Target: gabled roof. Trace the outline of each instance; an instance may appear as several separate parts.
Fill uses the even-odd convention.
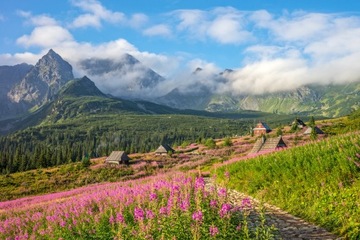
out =
[[[292,125],[297,124],[297,125],[306,126],[306,125],[301,119],[297,118],[292,122]]]
[[[325,134],[321,129],[316,126],[314,128],[316,133],[319,134]],[[304,133],[305,135],[308,134],[312,134],[310,133],[314,130],[313,129],[312,127],[308,127],[305,131]]]
[[[174,148],[173,150],[169,145],[165,144],[161,144],[155,152],[156,153],[163,153],[174,152]]]
[[[280,135],[279,137],[266,139],[265,137],[259,138],[255,143],[250,153],[255,153],[272,151],[276,150],[278,148],[282,148],[287,147],[287,146]]]
[[[106,157],[106,161],[126,161],[130,160],[130,159],[124,151],[113,151],[107,159]]]
[[[268,131],[271,131],[271,129],[267,124],[263,122],[259,122],[254,129],[254,130],[265,129]]]

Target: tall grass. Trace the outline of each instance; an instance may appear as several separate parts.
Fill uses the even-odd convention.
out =
[[[360,239],[360,138],[359,133],[354,133],[344,136],[334,137],[330,139],[266,156],[261,156],[251,160],[239,162],[216,169],[220,177],[223,172],[229,171],[231,175],[230,187],[249,194],[277,206],[309,221],[314,222],[336,233],[349,238]]]

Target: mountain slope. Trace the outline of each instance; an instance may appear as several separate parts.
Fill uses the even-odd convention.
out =
[[[205,86],[195,87],[189,89],[196,89],[182,92],[176,89],[161,97],[156,99],[156,102],[169,106],[173,106],[181,109],[186,108],[200,110],[206,110],[212,112],[220,112],[225,111],[229,112],[247,110],[259,111],[263,112],[285,114],[318,115],[328,117],[336,117],[348,114],[353,110],[359,109],[360,103],[360,82],[350,83],[351,84],[321,86],[317,85],[305,86],[299,88],[291,91],[258,95],[243,95],[237,96],[230,93],[215,93]]]
[[[20,83],[21,80],[25,77],[27,73],[32,67],[32,66],[24,63],[19,65],[11,66],[0,66],[0,119],[10,118],[14,115],[21,113],[24,111],[22,107],[9,101],[8,94],[11,89],[16,85]]]
[[[17,103],[25,102],[29,107],[39,106],[52,98],[66,82],[74,78],[72,71],[72,67],[69,63],[65,61],[56,53],[51,49],[47,54],[40,59],[37,63],[27,74],[22,80],[19,84],[18,84],[10,91],[8,95],[11,101]]]

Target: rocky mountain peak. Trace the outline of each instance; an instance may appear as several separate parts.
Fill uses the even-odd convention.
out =
[[[9,99],[13,102],[17,103],[24,102],[31,106],[39,106],[53,97],[59,90],[63,86],[70,80],[74,78],[72,70],[72,66],[67,62],[61,58],[61,56],[51,49],[50,49],[48,53],[39,60],[34,67],[32,67],[25,77],[21,81],[19,84],[15,85],[11,91],[8,94]]]

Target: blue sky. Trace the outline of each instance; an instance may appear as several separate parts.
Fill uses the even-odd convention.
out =
[[[11,65],[23,62],[34,63],[51,48],[52,48],[72,64],[76,67],[76,62],[83,58],[99,57],[115,59],[123,53],[130,53],[145,64],[166,77],[175,79],[185,71],[191,71],[197,67],[201,67],[211,72],[219,72],[226,68],[236,69],[229,86],[214,86],[219,89],[230,89],[236,93],[251,91],[251,85],[255,84],[263,86],[259,92],[285,90],[311,83],[338,83],[358,81],[360,72],[357,65],[360,59],[360,1],[314,0],[295,1],[275,0],[277,1],[263,0],[242,1],[236,0],[200,0],[196,1],[184,0],[140,0],[136,1],[92,0],[5,0],[0,2],[0,65]]]

